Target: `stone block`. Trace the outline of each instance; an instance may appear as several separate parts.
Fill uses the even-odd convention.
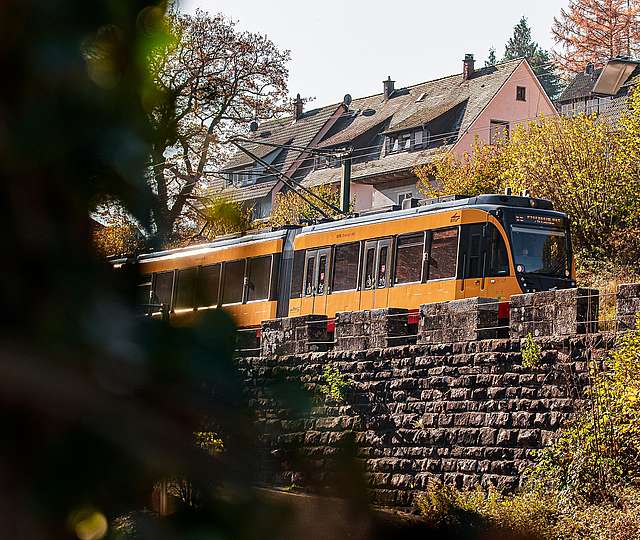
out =
[[[318,351],[325,351],[329,349],[330,336],[327,331],[326,315],[306,315],[298,317],[286,318],[263,321],[261,328],[261,352],[263,357],[283,356]]]
[[[636,328],[636,318],[640,312],[640,284],[620,284],[618,288],[616,296],[616,314],[618,330],[621,331],[632,330]]]
[[[594,289],[576,288],[560,290],[531,293],[511,296],[510,308],[510,335],[511,339],[524,338],[529,334],[535,337],[544,336],[567,336],[597,332],[598,328],[599,300],[598,291]]]
[[[498,333],[498,300],[489,298],[469,298],[467,299],[421,305],[420,310],[421,315],[418,327],[418,344],[465,342],[496,338]]]
[[[396,308],[386,308],[366,311],[337,313],[335,317],[335,350],[346,351],[362,350],[379,348],[381,349],[408,344],[411,340],[408,334],[408,310]]]

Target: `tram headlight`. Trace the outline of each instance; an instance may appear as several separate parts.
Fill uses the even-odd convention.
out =
[[[516,267],[516,271],[522,273],[526,270],[525,269],[523,265],[517,265]]]

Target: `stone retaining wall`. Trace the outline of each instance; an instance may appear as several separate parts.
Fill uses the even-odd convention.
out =
[[[332,476],[340,470],[340,456],[350,447],[354,449],[357,464],[365,472],[374,503],[386,506],[409,508],[431,477],[461,487],[492,484],[502,491],[513,491],[520,483],[522,470],[530,464],[530,451],[544,445],[579,404],[587,381],[587,362],[602,359],[615,344],[616,332],[597,333],[598,298],[593,291],[577,289],[522,295],[512,298],[509,325],[499,319],[498,302],[474,299],[423,306],[417,330],[410,324],[406,310],[382,310],[337,315],[332,329],[321,317],[281,319],[262,325],[262,357],[238,357],[238,364],[245,378],[249,403],[255,414],[263,451],[265,478],[267,484],[312,486],[314,490],[332,482]],[[629,328],[640,308],[640,286],[623,286],[617,300],[619,329]],[[343,402],[326,399],[319,388],[326,383],[322,370],[332,363],[350,384]],[[523,368],[521,347],[530,332],[543,351],[538,367]],[[315,404],[309,409],[298,410],[290,397],[303,395],[290,389],[300,385]],[[481,339],[496,335],[495,328],[508,332],[510,339]],[[394,335],[418,344],[392,345]],[[317,342],[333,343],[333,350],[318,351]]]
[[[588,380],[586,362],[589,355],[600,354],[613,345],[613,334],[576,337],[538,339],[543,352],[540,366],[531,370],[521,366],[520,340],[489,340],[478,342],[405,346],[354,352],[350,351],[295,355],[277,358],[239,358],[244,376],[250,381],[249,392],[250,405],[256,414],[256,424],[271,466],[264,469],[276,472],[265,482],[276,485],[320,486],[331,481],[331,474],[336,468],[336,457],[348,437],[355,443],[357,460],[365,471],[374,501],[380,505],[408,507],[431,477],[461,487],[492,484],[502,491],[511,491],[518,486],[523,468],[529,465],[529,451],[542,446],[574,409]],[[310,411],[297,414],[275,397],[274,390],[286,383],[302,384],[320,400]],[[319,386],[325,383],[322,373],[327,362],[334,364],[351,384],[343,403],[320,398]]]

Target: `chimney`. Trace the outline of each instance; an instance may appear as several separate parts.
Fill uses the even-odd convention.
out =
[[[592,62],[588,62],[585,68],[585,74],[592,75],[593,75],[594,71],[594,65]]]
[[[473,75],[474,71],[474,54],[465,54],[463,62],[463,80],[468,80]]]
[[[383,86],[384,100],[387,100],[393,95],[394,91],[394,83],[396,82],[391,80],[390,76],[389,75],[387,80],[383,81]]]
[[[294,101],[294,116],[296,120],[300,119],[303,113],[303,108],[304,104],[299,93],[298,93],[295,100]]]

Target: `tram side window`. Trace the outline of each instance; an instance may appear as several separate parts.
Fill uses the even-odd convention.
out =
[[[505,276],[509,274],[509,268],[507,250],[504,240],[497,227],[493,224],[489,224],[489,243],[487,251],[487,276]]]
[[[378,279],[377,288],[383,288],[387,286],[388,272],[388,246],[382,246],[379,251],[378,272]]]
[[[290,298],[299,298],[302,294],[302,289],[304,273],[305,253],[304,251],[296,251],[294,254],[291,282],[291,287]]]
[[[173,287],[173,278],[174,272],[170,271],[168,272],[163,272],[155,274],[154,286],[152,302],[154,304],[161,304],[166,307],[170,307]]]
[[[367,247],[365,255],[365,268],[363,288],[366,289],[372,289],[375,284],[375,274],[374,276],[375,268],[375,255],[376,249],[375,245],[371,247]]]
[[[433,231],[432,235],[429,270],[429,280],[451,278],[456,275],[456,265],[458,246],[458,228],[450,228],[452,229],[437,230]]]
[[[424,233],[415,233],[406,235],[398,236],[397,240],[395,274],[395,283],[399,284],[420,282],[422,273],[423,246],[424,242]]]
[[[314,291],[313,290],[313,283],[315,263],[315,256],[311,256],[307,258],[307,265],[305,277],[305,288],[304,295],[312,295]]]
[[[351,290],[357,289],[358,273],[359,242],[346,244],[335,246],[334,258],[333,281],[333,292]]]
[[[245,259],[236,261],[225,263],[223,284],[222,303],[225,304],[240,303],[243,299],[243,289],[245,269]]]
[[[256,257],[248,260],[248,287],[247,300],[249,301],[269,299],[269,291],[271,268],[271,256]]]
[[[198,282],[197,299],[197,306],[208,307],[215,306],[218,304],[218,300],[220,276],[221,264],[215,264],[213,265],[203,266],[200,270]]]
[[[328,258],[326,254],[319,255],[318,266],[318,275],[317,294],[321,295],[325,293],[327,276],[328,262]]]
[[[188,269],[179,270],[177,273],[176,296],[174,305],[174,309],[186,309],[194,307],[194,289],[197,273],[197,268],[186,268]]]

